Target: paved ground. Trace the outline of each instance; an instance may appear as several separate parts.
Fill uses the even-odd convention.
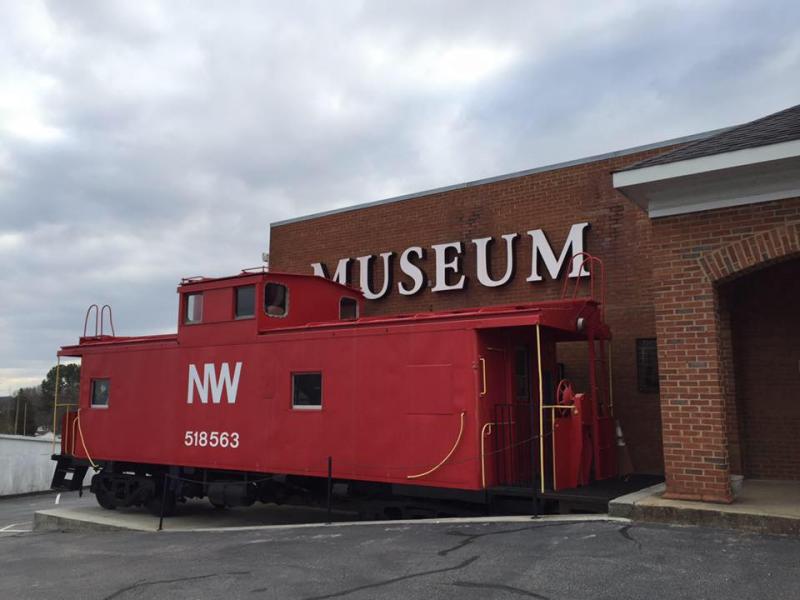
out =
[[[81,499],[75,491],[59,495],[51,493],[5,498],[0,498],[0,537],[15,533],[31,531],[33,524],[33,512],[41,510],[62,507],[83,507],[96,506],[93,494],[85,493]],[[60,503],[55,503],[57,496]]]
[[[800,586],[800,538],[745,534],[721,530],[603,522],[526,522],[514,523],[437,523],[314,526],[309,528],[211,532],[16,533],[0,536],[0,598],[86,598],[130,600],[136,598],[346,598],[350,599],[399,598],[407,599],[561,598],[721,598],[797,599]],[[0,524],[8,519],[7,501],[0,501]],[[23,515],[15,503],[14,515]]]

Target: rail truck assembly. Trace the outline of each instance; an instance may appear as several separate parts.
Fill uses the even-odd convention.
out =
[[[566,280],[560,300],[409,315],[361,317],[363,298],[358,290],[319,277],[250,269],[228,278],[185,278],[178,287],[179,313],[177,334],[123,337],[103,329],[111,310],[92,308],[96,331],[84,333],[77,344],[62,347],[57,356],[81,359],[80,397],[77,405],[56,404],[54,414],[62,433],[52,488],[79,490],[89,468],[95,471],[90,487],[102,507],[145,506],[154,513],[170,514],[181,500],[206,497],[218,507],[324,497],[333,481],[339,494],[384,499],[387,507],[404,497],[423,507],[425,500],[445,499],[480,507],[506,495],[542,501],[551,495],[617,477],[616,438],[607,354],[610,332],[602,316],[602,263],[592,256],[580,255],[591,275],[586,282]],[[582,368],[573,374],[585,390],[565,379],[558,354],[564,347]]]

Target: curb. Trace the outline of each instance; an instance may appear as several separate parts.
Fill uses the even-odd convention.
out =
[[[602,515],[550,515],[537,517],[525,516],[469,517],[441,519],[382,520],[378,521],[350,521],[327,523],[308,523],[269,525],[257,525],[222,527],[201,527],[178,529],[170,529],[166,520],[163,533],[214,533],[260,531],[277,531],[299,529],[368,526],[447,525],[469,524],[557,522],[568,523],[593,522],[611,522],[630,523],[629,519]],[[70,509],[40,510],[34,514],[33,531],[85,532],[90,531],[108,532],[113,531],[157,532],[156,527],[145,527],[121,523],[113,517],[91,517],[81,514],[70,514]]]
[[[688,506],[682,501],[658,503],[647,502],[655,496],[660,496],[666,488],[664,483],[612,500],[609,504],[609,516],[625,518],[635,521],[664,524],[732,529],[756,533],[791,535],[800,535],[800,519],[775,515],[751,513],[721,509],[706,503],[699,503],[695,506]]]
[[[115,531],[156,531],[152,529],[114,523],[112,519],[107,518],[89,519],[84,516],[58,514],[69,509],[53,509],[34,512],[33,531],[68,531],[72,532],[89,531],[100,531],[104,532]]]
[[[639,502],[654,495],[662,493],[666,488],[665,483],[660,483],[629,494],[612,499],[609,503],[609,516],[612,516],[631,519],[634,512],[634,509]]]

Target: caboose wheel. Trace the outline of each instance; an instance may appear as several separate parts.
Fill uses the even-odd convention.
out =
[[[117,507],[114,503],[110,492],[101,485],[97,487],[97,489],[95,492],[95,496],[98,503],[102,508],[109,510],[113,510]]]

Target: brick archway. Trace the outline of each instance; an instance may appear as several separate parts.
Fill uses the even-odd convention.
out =
[[[782,226],[741,239],[706,254],[698,260],[701,268],[712,283],[720,283],[795,255],[800,255],[800,220]]]
[[[741,380],[742,373],[736,373],[743,366],[736,361],[733,326],[731,322],[732,300],[730,294],[723,291],[735,281],[751,276],[774,265],[800,257],[800,221],[792,222],[740,239],[709,252],[697,259],[698,264],[713,287],[716,307],[716,318],[719,335],[720,384],[725,407],[726,438],[729,468],[732,474],[742,475],[746,473],[747,419],[747,410],[741,406],[743,397],[747,397],[747,382]]]
[[[730,297],[722,292],[731,282],[748,276],[781,262],[800,256],[800,221],[792,221],[783,225],[742,238],[711,250],[697,258],[697,263],[713,290],[716,326],[718,334],[719,385],[724,407],[725,436],[720,441],[727,446],[728,466],[732,474],[743,475],[746,470],[744,448],[748,436],[745,423],[747,411],[740,406],[743,393],[741,382],[737,382],[731,314]]]
[[[800,440],[797,435],[800,425],[800,383],[797,378],[797,340],[800,336],[800,323],[794,317],[794,306],[788,299],[800,296],[800,280],[796,277],[800,269],[800,253],[787,253],[760,263],[759,268],[749,268],[715,287],[719,309],[721,377],[725,401],[725,416],[730,470],[732,474],[757,479],[800,479]]]
[[[730,474],[742,474],[741,438],[737,425],[735,370],[726,294],[719,294],[721,288],[743,276],[800,255],[800,197],[779,201],[662,218],[653,222],[653,241],[660,250],[654,258],[656,325],[659,349],[660,391],[665,472],[668,498],[720,502],[731,502]]]

